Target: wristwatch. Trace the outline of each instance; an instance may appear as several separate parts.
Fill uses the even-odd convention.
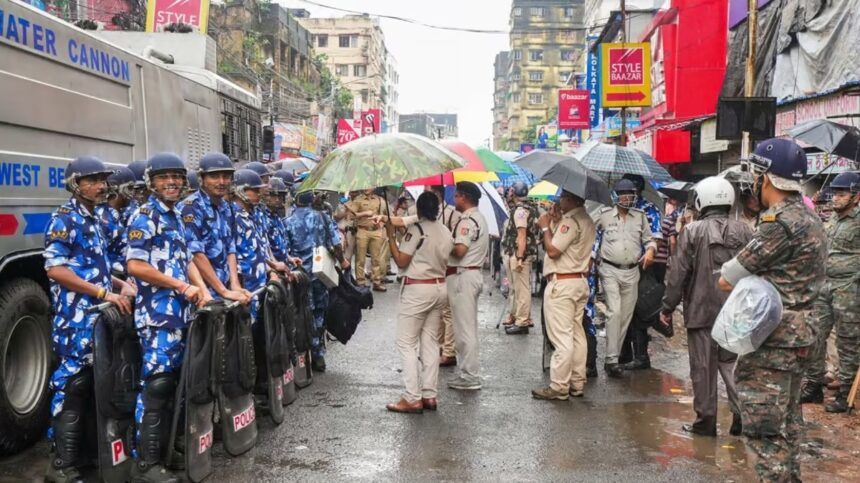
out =
[[[542,228],[541,229],[542,233],[547,233],[545,232],[549,231],[549,227],[544,227]]]

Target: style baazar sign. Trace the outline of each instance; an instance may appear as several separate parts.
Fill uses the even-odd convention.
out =
[[[161,32],[167,25],[178,23],[189,25],[199,32],[205,34],[207,33],[207,25],[209,13],[209,0],[148,0],[147,5],[146,32]]]
[[[651,52],[649,43],[605,43],[600,45],[601,59],[601,105],[606,108],[621,107],[647,107],[651,105]]]

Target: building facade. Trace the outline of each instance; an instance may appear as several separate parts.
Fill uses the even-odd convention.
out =
[[[458,118],[457,114],[440,113],[412,113],[412,114],[400,114],[399,132],[413,133],[433,139],[441,139],[454,138],[458,137]]]
[[[386,109],[390,100],[390,78],[387,74],[389,58],[383,33],[377,20],[367,16],[352,15],[336,18],[299,18],[300,23],[312,34],[313,46],[316,53],[324,55],[325,64],[340,81],[342,85],[353,93],[354,99],[360,100],[362,109]]]
[[[557,114],[558,90],[563,87],[581,64],[585,44],[583,0],[513,0],[510,17],[510,59],[508,71],[508,94],[506,101],[508,124],[505,136],[510,146],[518,147],[520,143],[532,141],[521,139],[522,133],[529,128],[549,122]]]
[[[398,109],[399,97],[399,71],[396,59],[391,52],[387,52],[387,63],[385,89],[385,98],[386,102],[385,111],[383,122],[383,132],[397,132],[399,123],[399,113]]]
[[[507,149],[507,130],[508,124],[507,109],[508,87],[508,73],[510,61],[510,52],[506,51],[502,51],[497,54],[494,62],[494,84],[493,119],[493,149],[498,150],[502,150]]]

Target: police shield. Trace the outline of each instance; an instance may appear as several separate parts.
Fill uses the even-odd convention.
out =
[[[310,356],[313,316],[310,304],[310,289],[311,281],[308,275],[303,271],[293,272],[296,280],[294,287],[295,323],[296,333],[295,344],[296,348],[295,385],[299,388],[308,387],[312,382],[312,374]]]
[[[284,418],[283,399],[283,380],[288,358],[286,336],[282,316],[284,309],[286,295],[280,282],[269,282],[266,288],[265,296],[263,300],[263,320],[256,322],[263,325],[263,340],[256,344],[257,350],[262,350],[263,354],[258,354],[258,358],[262,363],[262,367],[258,367],[258,379],[264,379],[268,397],[268,407],[271,418],[276,425],[282,423]]]
[[[134,425],[134,414],[137,394],[139,390],[142,360],[140,343],[131,316],[121,316],[117,310],[111,306],[102,310],[101,314],[95,323],[93,332],[94,346],[93,362],[99,471],[101,480],[109,483],[128,481],[133,462],[130,456]]]
[[[258,433],[253,395],[253,390],[256,378],[256,369],[254,359],[254,348],[250,314],[247,306],[230,303],[225,314],[215,325],[213,348],[213,357],[215,392],[218,403],[218,413],[224,447],[227,453],[233,456],[237,456],[249,450],[255,445]]]
[[[225,310],[223,302],[216,302],[196,311],[190,323],[186,337],[186,345],[183,365],[174,406],[175,410],[170,435],[171,458],[168,463],[172,466],[179,466],[176,460],[183,459],[187,479],[193,482],[200,482],[212,472],[212,461],[211,450],[214,439],[213,417],[215,401],[211,386],[212,347],[215,327],[224,316]],[[174,452],[176,448],[182,446],[185,455]],[[185,444],[176,444],[178,440]]]
[[[281,313],[281,322],[283,325],[284,335],[286,346],[286,355],[285,368],[282,380],[283,386],[283,405],[286,406],[295,401],[297,397],[297,391],[295,381],[295,364],[297,357],[295,342],[296,337],[295,320],[296,308],[294,302],[293,285],[283,280],[280,286],[284,292],[284,307]]]

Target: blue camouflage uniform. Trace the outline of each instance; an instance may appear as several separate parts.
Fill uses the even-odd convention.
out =
[[[597,332],[594,323],[596,315],[595,301],[598,287],[597,260],[599,248],[602,240],[603,231],[601,229],[597,234],[591,252],[591,259],[592,261],[587,279],[589,289],[589,293],[585,309],[583,320],[583,325],[586,332],[593,336],[597,336]]]
[[[111,290],[111,279],[107,256],[107,243],[99,217],[90,213],[76,198],[72,198],[53,214],[47,226],[45,236],[45,269],[61,266],[68,268],[80,278],[107,290]],[[62,410],[65,394],[64,390],[67,380],[92,364],[92,327],[99,313],[86,314],[86,309],[99,303],[99,299],[72,291],[51,280],[50,291],[55,313],[52,323],[52,337],[54,352],[59,358],[59,363],[50,380],[50,386],[54,393],[51,405],[51,413],[54,417]],[[54,435],[50,427],[47,433],[50,439]]]
[[[180,293],[168,288],[158,287],[137,279],[138,292],[135,302],[134,320],[141,340],[143,358],[142,377],[143,385],[149,377],[156,374],[177,372],[182,361],[184,346],[184,334],[188,318],[189,303]],[[178,206],[172,209],[152,195],[131,217],[128,229],[128,260],[140,260],[151,265],[161,273],[184,282],[189,283],[188,271],[191,255],[186,242],[186,231]],[[142,392],[138,394],[135,416],[137,423],[141,425],[144,409]]]
[[[129,201],[129,203],[123,210],[121,214],[122,224],[124,227],[128,227],[128,223],[131,215],[135,213],[140,206],[140,204],[137,200],[133,199]]]
[[[234,221],[234,211],[231,203],[223,200],[216,206],[214,200],[201,189],[181,202],[182,219],[186,229],[186,241],[191,254],[202,253],[206,255],[217,277],[225,287],[230,287],[230,273],[227,259],[230,254],[236,254],[236,244],[233,232]],[[210,287],[210,293],[214,299],[221,297]]]
[[[269,209],[261,203],[254,207],[252,215],[252,219],[262,234],[266,235],[269,231],[270,227],[269,216]],[[270,247],[268,237],[263,235],[262,239],[265,249],[268,253]],[[235,208],[237,211],[243,209],[237,205]]]
[[[265,285],[267,280],[267,272],[268,246],[263,225],[256,223],[254,214],[245,211],[241,206],[235,205],[235,238],[238,268],[244,289],[254,292]],[[260,304],[258,300],[262,297],[257,297],[251,301],[250,308],[252,323],[256,323]]]
[[[107,255],[110,269],[115,273],[126,274],[126,258],[127,236],[125,228],[125,221],[121,213],[116,209],[106,203],[96,206],[95,212],[98,218],[102,221],[103,227],[108,244],[107,249]]]
[[[267,209],[268,225],[267,235],[272,254],[277,261],[286,262],[289,254],[289,248],[286,231],[285,221],[272,211]]]
[[[312,274],[312,259],[313,251],[316,246],[327,245],[335,246],[341,244],[341,238],[338,232],[328,220],[325,214],[310,207],[297,207],[286,221],[286,233],[291,255],[301,259],[303,268],[308,274]],[[329,301],[328,289],[316,277],[312,277],[311,290],[311,306],[313,313],[312,355],[318,357],[326,355],[323,340],[325,314]]]
[[[662,216],[660,210],[651,202],[640,195],[637,197],[637,201],[634,207],[644,212],[654,239],[662,239]]]

